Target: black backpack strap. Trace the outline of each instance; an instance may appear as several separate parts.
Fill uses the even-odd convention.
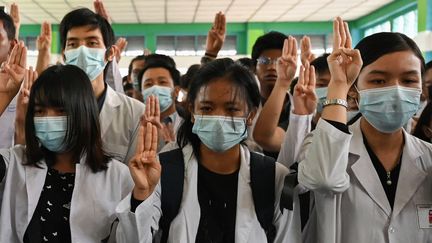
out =
[[[184,181],[184,162],[182,150],[179,148],[170,151],[159,154],[159,159],[162,167],[161,178],[161,202],[162,216],[159,222],[159,227],[162,232],[160,242],[167,242],[168,235],[171,222],[175,218],[178,213],[180,206],[182,198]]]
[[[262,228],[265,230],[268,243],[273,242],[276,236],[276,229],[273,223],[274,214],[275,186],[275,161],[273,158],[252,152],[250,154],[250,166],[251,184],[252,194],[254,202],[256,214]]]

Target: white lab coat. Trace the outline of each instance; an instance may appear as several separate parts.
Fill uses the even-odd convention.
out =
[[[405,143],[403,150],[402,160],[394,206],[392,210],[380,181],[363,142],[363,138],[360,128],[360,119],[349,128],[352,134],[347,134],[339,130],[321,118],[316,129],[305,139],[305,149],[301,156],[303,159],[299,165],[298,181],[313,191],[315,206],[310,217],[309,224],[305,230],[305,242],[346,243],[369,243],[373,242],[388,243],[421,243],[432,242],[432,222],[427,215],[432,208],[432,145],[416,138],[404,131]]]
[[[117,205],[133,189],[133,181],[126,165],[114,160],[109,163],[106,171],[95,173],[81,161],[76,167],[75,184],[71,201],[70,218],[71,242],[80,243],[92,243],[99,242],[110,235],[111,227],[116,218],[115,209]],[[26,166],[22,164],[25,160],[25,147],[18,145],[12,148],[0,150],[0,155],[4,158],[7,167],[5,179],[0,183],[0,192],[3,196],[0,214],[0,243],[16,243],[23,242],[23,237],[37,206],[40,195],[45,182],[47,167],[44,161],[40,163],[41,169],[34,166]],[[133,242],[125,236],[116,242]],[[111,243],[115,235],[115,226],[110,237]]]
[[[105,101],[99,115],[100,122],[101,134],[104,150],[114,158],[119,161],[127,164],[133,156],[135,152],[137,139],[139,128],[140,119],[146,107],[139,101],[126,96],[115,91],[109,86],[107,86],[107,91]]]
[[[200,218],[200,214],[197,190],[197,179],[198,165],[196,160],[192,153],[192,148],[190,145],[183,148],[184,159],[185,163],[185,175],[182,201],[177,217],[172,221],[169,233],[168,242],[195,242],[196,235],[198,230]],[[241,162],[238,180],[237,208],[235,234],[235,242],[261,243],[267,241],[265,233],[258,220],[255,211],[250,184],[249,151],[246,146],[241,146]],[[124,213],[130,211],[130,196],[124,199],[116,209],[118,213],[122,213],[122,217],[130,217],[130,219],[124,221],[131,222],[135,219],[136,224],[130,225],[123,225],[121,230],[123,234],[132,235],[137,233],[137,240],[133,242],[138,242],[138,237],[140,243],[151,242],[152,238],[152,232],[158,229],[158,222],[161,216],[160,187],[158,184],[154,193],[137,207],[135,214],[128,215]],[[275,188],[276,196],[275,201],[274,222],[277,232],[275,242],[282,242],[297,243],[301,241],[300,216],[296,210],[292,211],[284,210],[282,215],[279,206],[279,200],[283,184],[284,178],[288,171],[285,167],[278,163],[276,165]]]
[[[282,164],[288,168],[298,161],[298,156],[300,152],[305,138],[310,131],[311,131],[313,114],[307,115],[300,115],[294,114],[291,110],[289,120],[289,125],[285,134],[284,140],[281,146],[281,149],[278,156],[277,161]]]

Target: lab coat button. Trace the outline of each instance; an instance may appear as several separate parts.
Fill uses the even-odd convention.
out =
[[[395,232],[395,228],[391,227],[390,226],[389,231],[390,233],[394,233]]]

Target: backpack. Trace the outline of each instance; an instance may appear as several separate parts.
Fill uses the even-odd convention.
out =
[[[173,219],[177,216],[182,199],[184,180],[184,162],[182,150],[180,148],[159,154],[160,162],[162,166],[161,181],[161,202],[162,216],[159,222],[159,231],[152,242],[167,242],[170,225]],[[256,153],[250,151],[250,164],[251,186],[256,215],[261,226],[264,230],[266,234],[268,242],[273,242],[276,235],[276,229],[273,223],[275,191],[275,162],[273,158]]]

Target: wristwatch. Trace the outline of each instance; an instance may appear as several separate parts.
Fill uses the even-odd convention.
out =
[[[323,107],[330,105],[340,105],[346,107],[344,108],[348,108],[348,104],[346,100],[342,99],[327,99],[322,102]]]

